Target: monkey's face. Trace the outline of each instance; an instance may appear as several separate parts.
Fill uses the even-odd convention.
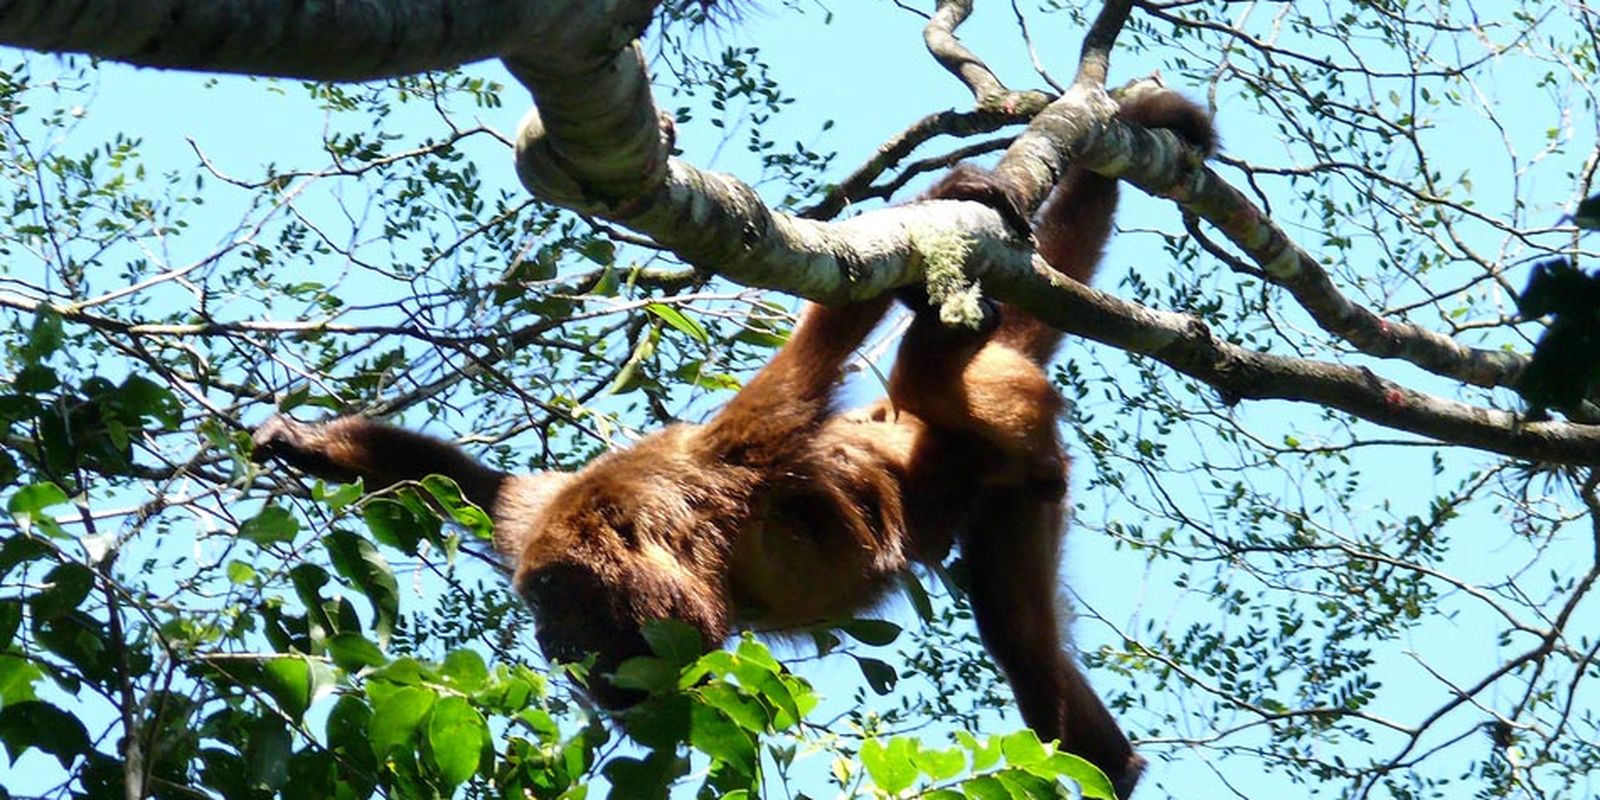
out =
[[[552,662],[567,663],[580,662],[592,655],[596,657],[590,671],[589,692],[597,703],[615,711],[643,700],[642,694],[614,687],[606,677],[628,658],[650,654],[649,647],[640,632],[640,622],[626,592],[618,585],[614,576],[607,576],[593,566],[575,561],[562,561],[518,570],[513,586],[534,614],[537,641],[544,656]]]

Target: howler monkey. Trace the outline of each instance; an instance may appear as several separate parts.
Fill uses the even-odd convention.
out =
[[[717,647],[739,624],[781,630],[844,617],[874,602],[911,562],[937,563],[958,543],[970,570],[970,598],[982,640],[1010,682],[1023,718],[1039,735],[1100,766],[1126,798],[1145,765],[1067,653],[1056,598],[1068,463],[1055,425],[1062,403],[1044,371],[1062,335],[1018,310],[1001,305],[989,331],[966,333],[944,330],[934,314],[920,309],[900,346],[886,399],[854,412],[836,413],[831,403],[843,366],[880,319],[891,301],[887,297],[833,308],[812,305],[773,359],[707,423],[673,425],[571,473],[509,474],[484,466],[448,443],[354,415],[312,425],[277,416],[255,430],[254,459],[276,458],[329,480],[363,478],[370,490],[435,473],[452,477],[495,521],[495,546],[514,572],[514,588],[534,610],[539,645],[548,658],[566,661],[597,655],[590,691],[603,706],[620,707],[634,699],[604,679],[622,660],[649,652],[639,630],[643,622],[673,617],[697,628],[706,647]],[[1037,248],[1053,268],[1081,282],[1090,279],[1110,230],[1117,181],[1073,168],[1056,187],[1036,221]],[[1138,125],[1171,128],[1208,153],[1214,144],[1209,115],[1177,95],[1165,91],[1125,100],[1119,116]],[[1004,201],[1007,191],[988,172],[961,166],[929,192],[929,197]]]

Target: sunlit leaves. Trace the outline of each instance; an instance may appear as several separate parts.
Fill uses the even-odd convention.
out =
[[[982,740],[959,732],[960,747],[925,749],[920,741],[909,737],[894,737],[885,742],[874,739],[862,743],[860,760],[877,789],[885,795],[900,795],[915,786],[934,791],[932,796],[981,800],[1028,798],[1051,799],[1063,796],[1069,787],[1076,787],[1083,797],[1115,800],[1114,792],[1104,775],[1081,757],[1056,752],[1053,746],[1042,745],[1034,733],[1026,730]]]
[[[374,615],[373,630],[381,643],[387,640],[394,627],[399,611],[398,585],[387,561],[374,545],[366,540],[346,531],[335,530],[323,537],[331,562],[341,575],[356,585],[371,604]]]
[[[432,707],[426,731],[429,752],[443,783],[450,788],[465,781],[477,772],[479,765],[492,752],[489,729],[482,715],[461,696],[447,696]]]
[[[438,698],[434,692],[420,686],[405,686],[389,687],[381,683],[373,683],[368,691],[373,703],[373,712],[369,727],[369,734],[373,752],[381,759],[398,749],[415,749],[416,736],[426,716]]]
[[[92,752],[88,731],[78,718],[49,703],[31,700],[7,705],[0,709],[0,742],[13,762],[30,748],[36,748],[56,758],[63,767],[70,765],[74,759]]]
[[[262,546],[293,541],[299,530],[299,523],[292,513],[280,505],[268,504],[256,515],[247,520],[240,525],[238,534],[240,538]]]
[[[11,495],[7,502],[7,509],[14,521],[25,532],[37,527],[43,532],[50,535],[60,535],[60,528],[48,514],[47,509],[68,502],[67,494],[54,483],[44,482],[23,487]]]

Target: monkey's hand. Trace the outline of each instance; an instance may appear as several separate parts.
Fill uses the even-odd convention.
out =
[[[306,473],[331,480],[347,481],[353,477],[349,470],[341,468],[327,451],[329,443],[320,425],[302,423],[284,415],[276,415],[260,426],[252,434],[252,451],[249,458],[260,465],[274,459],[288,464]]]

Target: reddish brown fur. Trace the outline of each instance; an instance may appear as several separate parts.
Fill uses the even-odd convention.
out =
[[[1067,464],[1055,425],[1062,402],[1043,371],[1061,336],[1018,310],[1003,307],[993,335],[952,333],[920,312],[901,344],[887,399],[853,413],[837,414],[830,405],[843,365],[884,314],[889,301],[881,299],[835,308],[810,306],[786,346],[708,424],[672,426],[574,472],[515,477],[480,465],[450,444],[355,416],[312,425],[276,417],[255,432],[256,458],[279,457],[309,472],[338,480],[361,476],[374,489],[436,472],[449,475],[496,520],[496,546],[514,566],[514,587],[535,611],[540,647],[554,660],[598,656],[591,692],[605,705],[622,706],[631,700],[602,677],[624,659],[647,652],[639,625],[670,616],[696,627],[708,648],[719,645],[738,624],[781,630],[844,617],[869,604],[913,561],[938,563],[957,541],[971,569],[971,598],[981,637],[1013,687],[1023,718],[1036,732],[1099,765],[1126,798],[1145,765],[1066,653],[1055,601]],[[1078,280],[1090,278],[1110,230],[1116,182],[1073,170],[1054,191],[1035,227],[1041,253],[1054,268]],[[1126,120],[1174,129],[1208,152],[1214,144],[1207,115],[1178,96],[1166,92],[1131,101],[1121,112]],[[995,198],[1003,193],[984,172],[964,167],[930,192],[930,197]]]

